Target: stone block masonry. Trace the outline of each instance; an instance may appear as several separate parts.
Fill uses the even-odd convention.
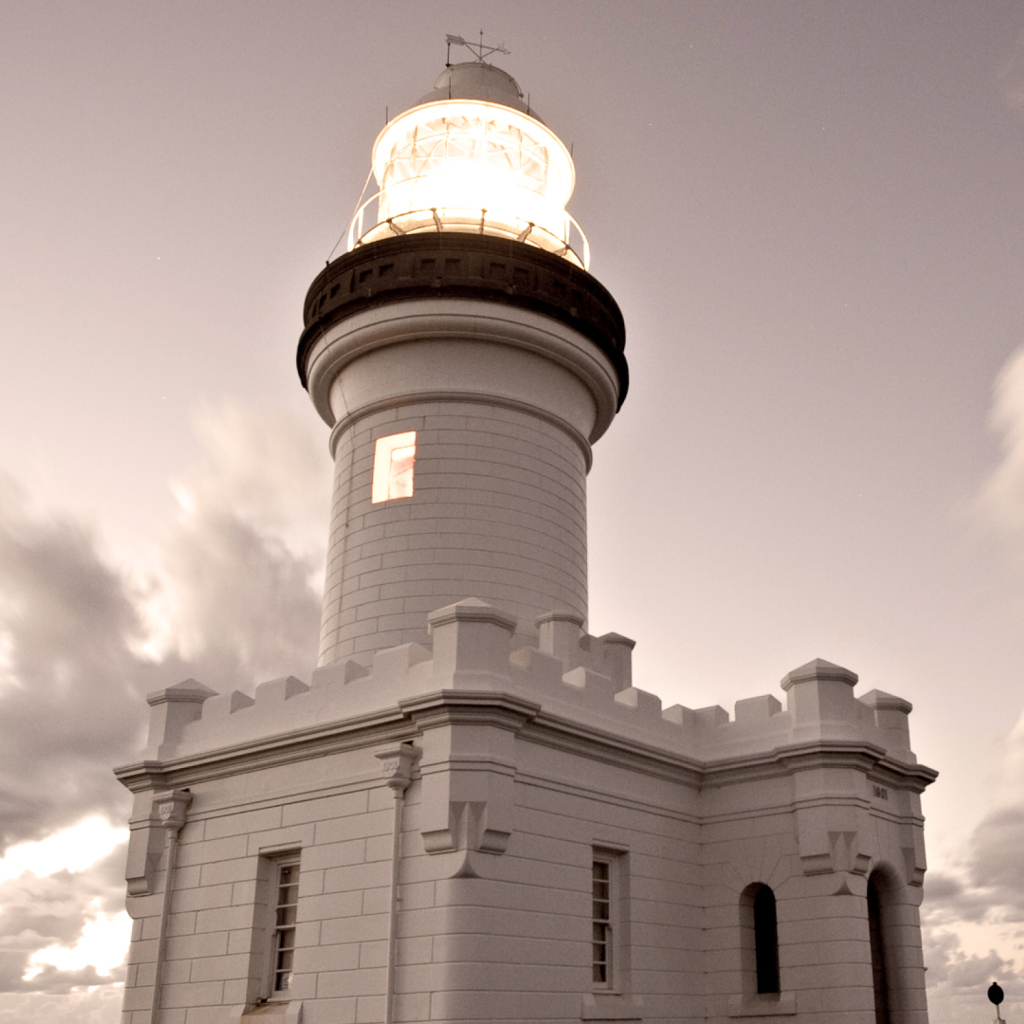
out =
[[[586,479],[593,445],[609,427],[628,390],[624,321],[612,296],[586,271],[588,248],[564,208],[575,178],[570,151],[535,116],[512,77],[485,62],[482,42],[472,63],[447,65],[430,95],[385,127],[374,148],[379,222],[354,221],[351,250],[319,273],[307,295],[297,361],[300,378],[329,433],[335,473],[319,664],[308,682],[289,676],[223,695],[192,679],[152,695],[148,748],[116,774],[135,795],[127,870],[133,936],[125,993],[124,1024],[456,1024],[599,1021],[716,1024],[755,1019],[810,1024],[927,1024],[918,912],[925,868],[920,793],[936,774],[915,762],[907,725],[910,704],[877,689],[856,698],[854,672],[818,659],[786,675],[781,692],[739,701],[735,709],[670,707],[632,684],[632,640],[616,633],[592,636],[587,627]]]
[[[582,617],[586,614],[587,581],[585,453],[575,440],[529,412],[466,402],[415,403],[357,420],[337,438],[335,495],[328,555],[321,647],[321,663],[343,660],[409,641],[428,643],[425,613],[471,592],[516,612],[528,635],[535,634],[534,619],[552,607],[565,608]],[[415,500],[372,505],[369,492],[376,438],[403,431],[416,432]]]
[[[914,763],[905,727],[909,705],[878,691],[855,698],[856,675],[819,659],[789,674],[782,684],[787,706],[768,696],[739,703],[734,720],[722,709],[661,708],[658,699],[628,685],[630,640],[588,636],[572,613],[545,616],[534,647],[519,647],[513,617],[473,598],[429,615],[430,650],[410,643],[378,653],[369,668],[350,662],[318,668],[309,686],[291,678],[263,685],[247,703],[188,682],[153,699],[154,730],[146,758],[117,772],[136,794],[132,836],[133,863],[147,864],[128,903],[140,935],[131,952],[124,1022],[149,1021],[163,856],[151,841],[154,795],[186,787],[192,798],[171,890],[161,1021],[293,1019],[309,1024],[384,1019],[394,802],[376,751],[410,743],[414,765],[401,826],[394,1010],[400,1022],[638,1020],[711,1024],[766,1016],[807,1024],[874,1024],[868,885],[881,886],[894,1022],[925,1022],[918,914],[924,868],[919,794],[935,773]],[[266,874],[285,855],[300,863],[293,976],[287,992],[265,991],[274,938],[261,908],[272,898]],[[745,893],[768,886],[776,899],[780,992],[759,993],[745,952]],[[595,856],[612,865],[614,970],[612,983],[595,986],[592,967],[591,873]],[[178,705],[200,712],[184,725],[165,711]]]

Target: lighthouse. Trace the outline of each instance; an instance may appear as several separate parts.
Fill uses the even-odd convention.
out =
[[[427,642],[426,613],[468,597],[482,599],[514,616],[518,641],[536,640],[538,618],[553,612],[584,625],[587,619],[586,477],[594,443],[609,427],[627,392],[623,318],[609,292],[585,270],[589,245],[565,207],[574,187],[574,163],[565,145],[528,107],[513,77],[486,62],[447,66],[426,97],[386,125],[372,148],[372,168],[379,190],[359,208],[349,233],[350,251],[316,277],[306,299],[297,368],[316,408],[329,427],[335,472],[319,664],[323,665],[407,642]]]
[[[925,867],[921,794],[937,773],[918,763],[909,743],[909,703],[879,688],[858,691],[857,673],[817,657],[787,673],[775,691],[722,707],[663,706],[660,697],[632,685],[632,638],[591,631],[587,606],[586,479],[595,443],[610,426],[628,390],[624,320],[613,298],[589,271],[589,244],[567,209],[576,177],[571,155],[481,43],[470,62],[447,64],[426,96],[385,125],[371,148],[373,194],[358,205],[347,247],[309,286],[297,352],[298,374],[327,430],[335,470],[318,665],[307,681],[289,675],[234,692],[192,678],[151,694],[148,746],[115,774],[135,794],[126,875],[133,929],[124,1003],[124,1024],[284,1024],[613,1021],[712,1024],[765,1018],[803,1024],[927,1024],[919,912]]]

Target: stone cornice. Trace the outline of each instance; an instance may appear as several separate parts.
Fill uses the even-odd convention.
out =
[[[242,771],[257,770],[359,748],[372,744],[399,742],[413,738],[417,731],[399,709],[392,709],[306,728],[292,730],[220,748],[193,753],[164,760],[143,760],[114,768],[115,777],[133,793],[155,788],[168,788],[232,776]]]
[[[883,748],[863,740],[812,740],[709,761],[685,753],[642,742],[612,729],[604,729],[543,710],[539,704],[514,694],[494,691],[441,690],[402,700],[397,707],[311,727],[284,732],[220,748],[161,760],[143,760],[115,768],[115,776],[132,792],[170,788],[364,747],[368,745],[412,739],[423,730],[451,724],[487,724],[518,733],[527,741],[581,755],[700,789],[824,768],[847,767],[882,778],[890,784],[919,794],[938,774],[926,766],[906,764],[889,757]]]
[[[883,748],[865,740],[820,739],[779,746],[764,751],[706,762],[703,768],[705,785],[718,786],[772,775],[787,774],[814,769],[844,767],[876,773],[883,772],[895,784],[919,793],[938,777],[938,772],[923,765],[905,763],[890,757]]]
[[[704,764],[694,757],[635,740],[620,733],[602,729],[564,716],[542,711],[522,732],[523,739],[551,748],[580,754],[612,765],[639,770],[661,778],[686,784],[692,787],[699,787]]]
[[[400,701],[399,706],[403,714],[423,727],[430,728],[440,725],[457,724],[481,724],[492,725],[518,732],[528,722],[535,718],[540,710],[539,704],[511,694],[488,691],[448,691],[442,690]]]

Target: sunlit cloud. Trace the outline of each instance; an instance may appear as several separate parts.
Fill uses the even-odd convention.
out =
[[[131,932],[131,920],[125,910],[115,914],[105,913],[98,908],[99,902],[97,898],[92,905],[94,916],[86,921],[78,941],[70,947],[55,943],[38,950],[29,957],[29,966],[23,976],[25,982],[31,981],[42,973],[46,965],[50,965],[61,971],[77,971],[91,965],[101,977],[107,977],[124,962],[129,944]]]
[[[45,877],[60,871],[75,873],[83,871],[111,852],[117,845],[127,840],[128,828],[114,828],[101,817],[94,816],[85,819],[78,824],[35,842],[22,843],[9,847],[0,861],[0,882],[17,877],[27,871],[39,877]]]

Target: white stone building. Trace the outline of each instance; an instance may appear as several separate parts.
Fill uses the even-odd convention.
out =
[[[349,252],[329,265],[310,286],[298,356],[300,378],[329,428],[336,471],[319,666],[307,683],[291,676],[223,695],[191,679],[152,696],[149,747],[116,775],[135,795],[127,876],[133,935],[124,1005],[124,1024],[626,1021],[716,1024],[756,1018],[805,1024],[926,1024],[918,908],[925,865],[920,794],[936,773],[917,764],[908,742],[909,703],[874,689],[855,697],[856,674],[818,659],[783,678],[784,704],[770,694],[725,709],[672,707],[630,684],[631,639],[587,634],[586,478],[593,444],[609,426],[627,391],[623,320],[612,297],[586,270],[587,245],[564,209],[574,183],[571,157],[504,72],[478,61],[446,68],[429,96],[386,126],[373,150],[380,193],[357,215]]]

